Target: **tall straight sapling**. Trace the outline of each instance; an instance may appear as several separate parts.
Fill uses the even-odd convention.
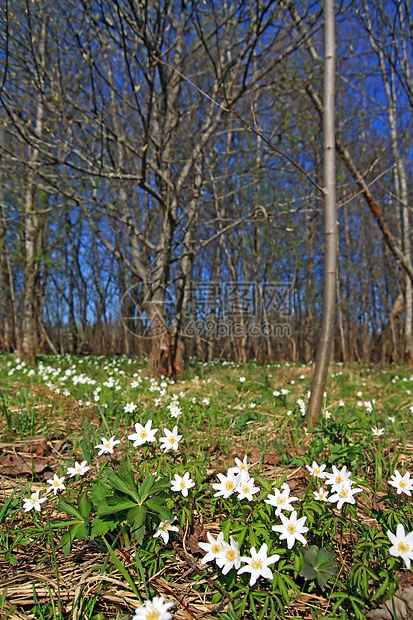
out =
[[[320,333],[310,399],[306,416],[307,425],[311,426],[315,424],[321,408],[331,354],[334,331],[336,299],[337,240],[335,149],[335,31],[334,4],[333,0],[324,0],[324,78],[323,111],[323,178],[325,245],[323,298],[323,309]]]

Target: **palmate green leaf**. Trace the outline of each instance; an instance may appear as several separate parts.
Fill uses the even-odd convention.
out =
[[[75,517],[73,520],[56,520],[56,522],[52,524],[52,527],[63,527],[69,525],[71,526],[68,532],[64,534],[59,544],[63,549],[65,555],[69,555],[74,539],[86,539],[89,535],[89,516],[92,509],[92,504],[85,493],[81,493],[78,497],[78,510],[60,494],[59,499],[59,508],[66,513]]]
[[[110,487],[120,492],[130,496],[136,503],[141,503],[140,497],[137,491],[136,485],[134,480],[134,476],[132,471],[125,471],[125,469],[122,473],[110,471],[107,482]]]
[[[102,484],[93,484],[92,487],[92,500],[95,505],[98,506],[100,502],[107,498],[111,493],[111,491],[107,487]]]
[[[119,496],[113,496],[115,497],[110,497],[99,503],[97,510],[97,516],[113,514],[124,511],[139,505],[134,501],[127,497]]]
[[[77,523],[70,528],[68,532],[63,535],[59,543],[59,547],[62,547],[65,555],[67,556],[70,552],[75,539],[86,539],[89,534],[89,527],[83,522],[81,523]]]
[[[119,519],[105,515],[94,518],[91,523],[91,538],[96,538],[102,536],[104,536],[107,532],[112,531],[119,525],[120,521]]]
[[[138,490],[141,504],[154,492],[153,487],[155,486],[156,478],[154,475],[150,475],[139,485]]]
[[[78,497],[77,503],[78,503],[79,510],[84,519],[88,519],[92,509],[92,504],[86,493],[80,493]]]
[[[132,537],[134,538],[139,545],[142,544],[146,531],[146,526],[145,526],[147,510],[146,505],[135,505],[135,507],[130,509],[127,514],[127,521],[130,527]]]
[[[334,561],[335,555],[333,552],[313,546],[305,549],[303,556],[303,564],[300,570],[300,575],[304,577],[306,580],[315,579],[324,592],[328,581],[338,573],[338,564]]]
[[[156,514],[160,519],[164,521],[173,519],[173,515],[171,511],[165,506],[163,498],[158,497],[160,496],[156,496],[149,499],[145,502],[146,507],[152,512]]]
[[[84,521],[84,517],[80,511],[72,504],[65,499],[62,495],[60,495],[58,505],[59,509],[68,514],[74,516],[78,520],[82,522]]]
[[[171,486],[171,482],[170,477],[164,474],[160,474],[159,478],[155,481],[155,483],[152,488],[152,495],[156,494],[158,495],[164,491],[166,490],[170,490]]]

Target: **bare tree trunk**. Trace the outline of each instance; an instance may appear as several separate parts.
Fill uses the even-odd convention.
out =
[[[41,248],[39,216],[37,212],[37,192],[35,167],[38,161],[39,153],[36,147],[29,146],[29,169],[25,197],[24,234],[25,258],[23,294],[21,308],[21,316],[19,348],[17,352],[19,358],[29,362],[34,361],[37,344],[36,291],[36,287],[39,273],[39,252]],[[46,15],[43,15],[39,41],[39,79],[43,82],[44,78],[46,43]],[[38,97],[35,127],[35,134],[37,138],[41,138],[43,131],[44,107],[41,93]],[[40,91],[44,93],[44,87]]]
[[[377,202],[372,195],[363,175],[353,160],[349,151],[337,133],[335,139],[336,150],[341,159],[353,177],[360,190],[383,235],[385,241],[390,250],[413,282],[413,267],[410,261],[406,259],[405,255],[391,231],[387,221],[381,211]],[[319,63],[321,59],[313,45],[310,38],[306,32],[299,14],[295,6],[291,0],[286,0],[295,25],[300,33],[304,38],[309,52],[314,62]],[[321,118],[323,117],[323,105],[317,93],[309,81],[306,81],[305,88],[307,93],[313,103]]]
[[[367,256],[366,244],[367,242],[367,227],[364,214],[362,210],[361,217],[361,254],[362,272],[360,284],[361,298],[361,324],[360,328],[361,332],[360,336],[361,340],[361,358],[363,364],[368,364],[368,318],[367,314],[368,308],[368,286],[369,284],[368,279]]]
[[[193,269],[194,254],[193,243],[193,236],[199,212],[201,196],[202,180],[202,159],[200,153],[197,160],[193,165],[193,193],[188,210],[188,221],[183,242],[183,255],[181,259],[181,274],[177,286],[177,308],[172,332],[173,348],[173,363],[174,371],[178,373],[183,371],[184,338],[181,333],[183,322],[183,318],[187,310],[189,302],[191,280]]]
[[[343,317],[342,306],[341,283],[341,273],[340,266],[338,263],[337,278],[337,291],[338,313],[338,321],[340,337],[341,351],[341,356],[343,364],[347,364],[348,359],[347,352],[347,347],[345,333]]]
[[[209,329],[208,327],[207,350],[207,362],[212,362],[214,353],[216,317],[215,308],[215,300],[219,294],[219,290],[221,275],[221,259],[222,253],[223,235],[219,239],[216,249],[213,266],[212,275],[212,280],[215,284],[214,288],[211,288],[207,304],[207,318]]]
[[[320,413],[330,359],[334,332],[336,301],[337,242],[337,222],[335,192],[335,125],[334,121],[335,109],[334,97],[335,93],[335,33],[334,0],[324,0],[324,68],[323,125],[324,167],[323,181],[324,191],[325,233],[325,262],[323,300],[323,312],[314,374],[306,419],[307,423],[311,426],[315,424]]]
[[[377,43],[372,33],[373,31],[368,6],[365,1],[365,12],[369,30],[371,46],[378,56],[379,64],[387,99],[387,112],[389,121],[392,152],[395,164],[394,178],[396,199],[400,206],[402,230],[402,243],[404,255],[407,265],[411,267],[411,249],[407,178],[404,162],[399,149],[396,112],[397,98],[395,83],[394,67],[390,67],[390,75],[387,69],[383,50]],[[405,272],[405,325],[404,332],[405,352],[410,366],[413,366],[413,317],[412,284],[411,278]],[[405,63],[406,77],[410,82],[410,72],[409,63]],[[400,14],[401,20],[403,15],[401,10]],[[406,58],[405,48],[403,50]]]
[[[3,197],[3,176],[0,172],[0,214],[1,212],[0,222],[0,312],[3,325],[3,341],[2,345],[7,352],[11,352],[17,344],[17,336],[16,332],[17,324],[17,314],[15,302],[14,285],[10,262],[9,249],[7,245],[6,224],[6,216]]]

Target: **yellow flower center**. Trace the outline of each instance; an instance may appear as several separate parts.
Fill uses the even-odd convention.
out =
[[[319,476],[321,472],[320,469],[320,467],[318,467],[314,469],[314,474],[315,476]]]
[[[143,438],[145,438],[147,436],[147,432],[144,428],[140,433],[140,437]]]
[[[235,486],[233,481],[227,480],[225,484],[226,490],[228,490],[228,491],[233,489],[234,487]]]
[[[286,499],[284,496],[280,496],[278,499],[278,504],[282,504],[281,505],[285,503]]]
[[[294,534],[296,531],[296,525],[294,524],[289,524],[287,527],[287,532],[288,530],[289,534]]]
[[[180,488],[185,488],[185,482],[182,480],[180,483]]]
[[[227,550],[225,555],[226,559],[230,562],[233,562],[236,558],[236,554],[235,550],[231,548]]]
[[[165,522],[161,528],[162,530],[166,532],[170,530],[171,526],[171,524],[167,522],[166,523]]]
[[[213,544],[211,547],[211,552],[216,555],[219,553],[220,553],[221,549],[219,545],[217,544]]]
[[[175,443],[176,439],[175,436],[171,435],[168,440],[171,444]]]
[[[110,448],[110,443],[109,441],[105,441],[104,443],[103,441],[103,445],[107,448]]]
[[[339,474],[338,476],[337,474],[336,481],[339,485],[343,480],[342,476]]]
[[[60,484],[59,480],[54,480],[53,482],[53,486],[55,487],[59,487],[60,485]]]
[[[346,489],[342,489],[339,494],[341,498],[346,498],[348,495],[349,491]]]
[[[408,543],[405,541],[400,541],[397,547],[399,552],[402,553],[406,553],[410,551],[410,547]]]
[[[145,620],[159,620],[160,614],[160,612],[156,610],[148,610],[147,614],[146,612]]]
[[[407,486],[407,482],[404,480],[400,480],[400,487],[405,488]]]
[[[242,491],[244,494],[248,494],[250,491],[249,486],[245,485],[243,486],[241,486]]]
[[[256,559],[251,562],[251,565],[254,570],[261,571],[263,567],[263,561],[260,559]]]

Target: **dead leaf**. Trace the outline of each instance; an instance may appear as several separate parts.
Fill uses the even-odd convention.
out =
[[[26,444],[24,450],[26,452],[33,453],[39,456],[44,456],[47,451],[47,443],[45,437],[40,437],[38,438],[30,438]]]
[[[190,529],[190,534],[186,541],[186,548],[190,550],[193,553],[199,553],[199,549],[198,544],[200,535],[203,531],[203,527],[197,524],[196,524]]]
[[[5,475],[16,476],[25,475],[34,473],[39,474],[43,472],[47,469],[52,469],[49,460],[41,457],[34,457],[31,459],[24,458],[20,453],[5,453],[0,460],[0,473]]]

